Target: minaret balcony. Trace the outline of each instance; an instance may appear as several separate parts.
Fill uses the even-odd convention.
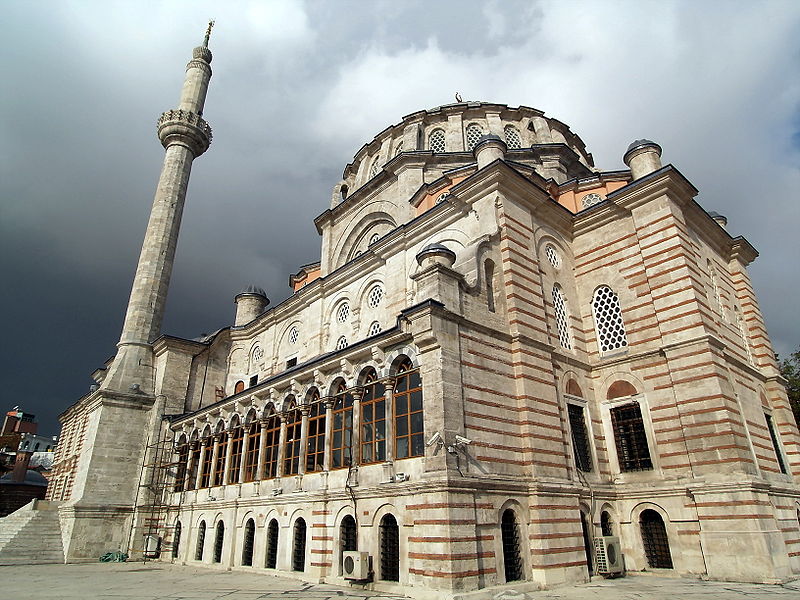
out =
[[[207,150],[212,140],[212,130],[209,124],[198,114],[187,110],[173,109],[163,113],[159,119],[157,125],[158,137],[165,148],[175,144],[185,145],[191,149],[196,158]]]

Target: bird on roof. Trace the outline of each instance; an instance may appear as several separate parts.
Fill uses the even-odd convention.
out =
[[[455,98],[456,102],[460,103],[463,102],[462,98],[459,92],[456,92],[455,94]]]

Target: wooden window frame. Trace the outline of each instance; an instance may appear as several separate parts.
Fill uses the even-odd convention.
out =
[[[334,405],[332,413],[331,450],[330,470],[349,468],[353,463],[353,421],[354,417],[353,410],[353,397],[347,390],[345,384],[341,383],[338,387],[334,399]],[[336,441],[338,436],[340,440],[340,445]]]
[[[364,465],[380,463],[386,461],[386,413],[385,388],[383,383],[377,377],[377,375],[373,369],[365,378],[362,398],[360,405],[360,433],[359,464]],[[371,427],[372,429],[371,439],[367,439]],[[379,417],[381,407],[384,415]],[[367,412],[371,413],[371,419],[367,417]],[[379,451],[383,442],[383,453]],[[365,458],[365,454],[370,454],[369,459]],[[381,396],[376,395],[381,389]]]
[[[257,476],[258,464],[258,456],[259,452],[261,431],[257,421],[249,425],[248,440],[247,448],[244,448],[244,456],[243,467],[244,471],[243,480],[245,482],[255,481]]]
[[[277,477],[280,446],[280,428],[281,430],[280,418],[274,413],[267,417],[267,423],[264,432],[265,437],[264,454],[262,459],[263,467],[262,474],[263,479],[271,479]]]
[[[283,475],[297,475],[299,471],[302,443],[302,415],[300,410],[296,407],[288,411],[286,418],[286,435],[284,449]]]
[[[423,387],[419,369],[413,369],[410,360],[406,360],[399,366],[393,394],[394,426],[394,459],[399,460],[424,456],[425,451],[424,432],[424,402]],[[415,414],[422,414],[422,428],[419,432],[414,430],[412,421]],[[420,392],[420,404],[417,410],[412,409],[411,395],[416,391]],[[414,373],[419,377],[419,386],[411,388],[412,380]],[[400,452],[401,440],[406,440],[406,447],[407,455]],[[414,452],[414,439],[422,443],[417,447],[418,453]],[[397,433],[403,429],[399,425],[405,421],[405,429],[406,433],[402,434]],[[401,412],[399,408],[403,401],[405,396],[405,410]],[[406,386],[400,385],[405,378]]]
[[[228,443],[228,436],[226,432],[222,432],[220,435],[221,438],[217,444],[217,451],[216,462],[214,465],[212,476],[211,487],[219,486],[224,484],[226,456]]]
[[[324,403],[319,401],[319,394],[317,393],[312,400],[308,421],[308,427],[306,439],[306,473],[316,472],[324,470],[325,449],[326,409]]]
[[[213,469],[213,454],[214,440],[213,436],[210,436],[201,442],[205,450],[201,467],[200,483],[199,488],[202,489],[211,487],[211,477]]]

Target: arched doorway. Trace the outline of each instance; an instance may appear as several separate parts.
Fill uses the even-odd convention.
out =
[[[394,516],[390,514],[386,514],[381,520],[379,528],[380,558],[380,579],[387,581],[399,581],[399,530],[397,522]]]
[[[248,519],[248,520],[245,526],[244,539],[242,554],[242,566],[252,566],[253,562],[254,537],[255,535],[255,524],[253,519]]]
[[[172,558],[174,559],[178,558],[179,554],[179,550],[181,533],[182,526],[180,521],[177,520],[173,536],[172,553]]]
[[[295,523],[294,528],[294,534],[292,558],[292,570],[301,572],[304,571],[305,565],[306,535],[306,524],[303,518],[298,518]]]
[[[267,543],[265,567],[268,568],[275,569],[277,565],[277,558],[279,535],[279,527],[276,519],[272,519],[269,523],[267,530]]]
[[[222,554],[224,538],[224,523],[220,519],[216,526],[216,532],[215,537],[214,546],[213,563],[220,563],[222,559]]]
[[[520,549],[519,532],[515,512],[509,508],[503,512],[501,520],[501,528],[504,570],[506,582],[521,580],[523,575],[522,560]]]
[[[357,526],[354,518],[347,514],[343,519],[340,526],[340,552],[339,559],[341,572],[344,552],[357,550]]]
[[[582,510],[580,512],[580,516],[586,561],[589,574],[593,575],[593,564],[592,541],[592,537],[590,531],[590,522],[588,514]]]
[[[205,521],[201,521],[198,528],[198,535],[195,556],[195,560],[199,561],[203,561],[204,543],[206,531],[206,525]]]
[[[654,510],[650,509],[645,509],[640,516],[640,525],[643,543],[648,564],[650,568],[660,568],[671,569],[673,566],[668,538],[664,522],[660,514]]]

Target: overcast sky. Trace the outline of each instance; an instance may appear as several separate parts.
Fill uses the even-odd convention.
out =
[[[127,2],[6,2],[2,3],[3,32],[0,36],[0,298],[5,334],[0,345],[3,411],[17,405],[38,416],[43,434],[57,433],[57,416],[89,389],[90,373],[114,353],[163,155],[154,127],[160,112],[176,107],[185,67],[211,16],[217,20],[211,42],[214,72],[204,115],[215,131],[211,149],[194,163],[163,331],[190,338],[233,322],[233,296],[248,283],[264,287],[275,305],[288,295],[287,278],[298,266],[319,259],[320,239],[311,221],[329,205],[331,189],[356,150],[380,131],[414,111],[452,102],[456,90],[466,99],[533,106],[566,123],[582,137],[601,169],[623,168],[621,157],[630,141],[646,136],[662,145],[664,163],[672,163],[696,185],[702,207],[727,215],[732,235],[744,234],[761,254],[750,270],[776,350],[784,356],[800,342],[798,262],[800,213],[800,2],[514,2],[423,1]]]

